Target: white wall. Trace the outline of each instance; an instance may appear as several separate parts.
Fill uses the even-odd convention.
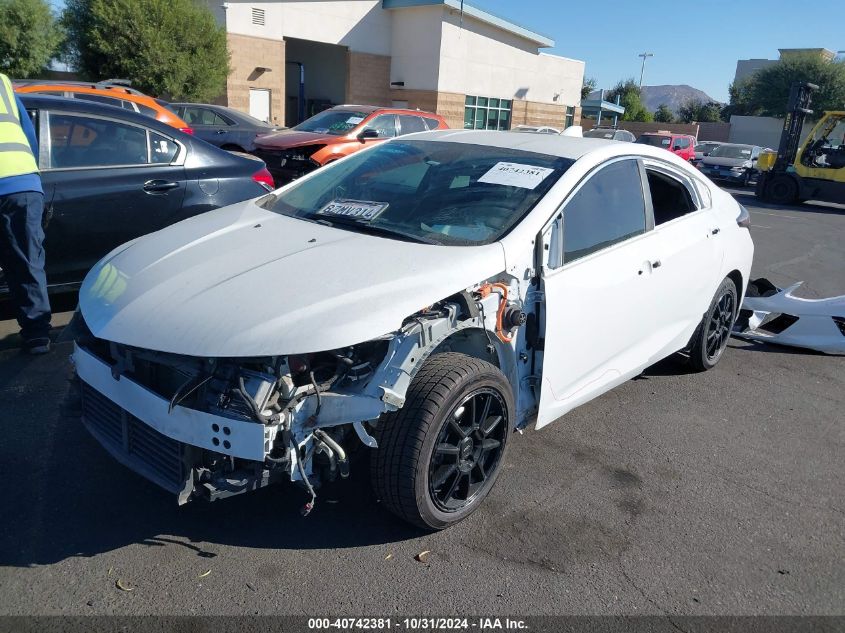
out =
[[[272,39],[281,39],[286,36],[326,43],[344,45],[355,51],[389,56],[391,48],[391,12],[383,10],[380,0],[309,0],[266,2],[236,1],[227,2],[226,21],[228,32]],[[265,9],[265,27],[252,24],[252,8]]]
[[[742,116],[732,115],[730,121],[731,126],[728,140],[732,143],[752,144],[777,150],[784,123],[784,119],[768,117]],[[814,122],[810,121],[805,121],[799,141],[803,143],[813,128]]]
[[[565,105],[578,105],[584,72],[584,62],[537,52],[536,44],[465,15],[462,28],[459,15],[449,10],[444,10],[442,33],[440,72],[438,87],[439,91],[513,99],[517,98],[536,102]]]
[[[391,82],[405,81],[405,88],[421,90],[437,90],[440,60],[442,6],[429,6],[402,9],[393,11],[393,24],[391,46]]]

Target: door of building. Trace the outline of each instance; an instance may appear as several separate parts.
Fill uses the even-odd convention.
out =
[[[253,117],[266,122],[270,122],[270,103],[271,91],[268,89],[260,89],[250,88],[249,95],[249,114]]]

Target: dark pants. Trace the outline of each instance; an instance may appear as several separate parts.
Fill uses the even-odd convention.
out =
[[[0,262],[21,329],[21,336],[26,340],[48,336],[51,316],[44,268],[45,254],[43,246],[44,234],[42,226],[43,206],[43,193],[23,192],[14,194],[0,195]]]

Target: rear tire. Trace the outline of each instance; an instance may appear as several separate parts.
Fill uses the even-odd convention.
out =
[[[425,363],[411,382],[403,409],[382,416],[376,435],[379,446],[372,455],[371,474],[374,491],[389,510],[401,518],[424,529],[440,530],[460,522],[476,510],[492,488],[501,470],[513,424],[514,408],[511,386],[501,371],[488,362],[458,353],[444,353],[433,356]]]
[[[721,284],[693,337],[689,355],[689,362],[692,368],[697,371],[705,371],[713,368],[719,362],[727,345],[735,321],[738,313],[738,294],[735,284],[730,278],[726,278]]]

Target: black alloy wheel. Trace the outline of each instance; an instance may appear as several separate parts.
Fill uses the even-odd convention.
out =
[[[403,408],[381,416],[375,431],[378,446],[371,456],[371,473],[374,492],[386,508],[401,518],[425,529],[440,530],[460,522],[476,510],[491,491],[503,466],[514,420],[513,388],[503,373],[491,363],[465,354],[450,352],[434,355],[425,362],[411,381]]]
[[[738,293],[735,283],[729,278],[725,278],[722,282],[701,322],[691,340],[689,348],[689,363],[696,371],[705,371],[711,369],[718,363],[726,348],[738,313]]]
[[[445,419],[430,460],[429,471],[429,493],[435,505],[444,512],[454,512],[466,506],[483,490],[491,474],[495,472],[503,453],[508,425],[506,406],[501,396],[494,389],[481,389],[466,396]]]

